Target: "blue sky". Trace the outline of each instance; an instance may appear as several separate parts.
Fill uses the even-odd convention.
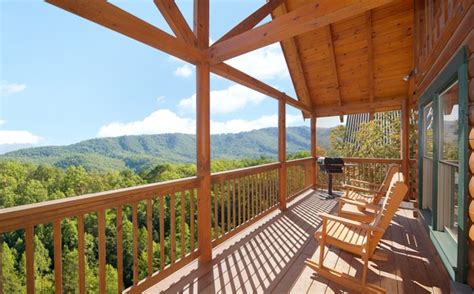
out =
[[[140,134],[150,134],[174,132],[194,133],[194,100],[195,90],[194,67],[157,50],[41,1],[0,1],[0,152],[27,146],[71,144],[82,140],[99,137]],[[229,133],[276,125],[277,102],[272,99],[214,75],[211,80],[212,133]],[[279,45],[275,44],[228,62],[234,66],[254,76],[295,97],[294,92]],[[242,1],[211,1],[211,40],[216,40],[246,16],[263,4],[264,0]],[[171,32],[152,1],[111,1],[116,5],[134,14],[167,32]],[[308,121],[303,121],[300,112],[288,106],[288,125],[309,125]],[[192,1],[176,1],[190,24],[192,15]],[[337,118],[318,120],[318,126],[332,126],[338,123]]]

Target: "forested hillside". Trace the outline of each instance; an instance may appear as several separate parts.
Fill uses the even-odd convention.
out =
[[[155,135],[127,136],[112,138],[101,138],[89,140],[66,146],[50,146],[24,149],[0,155],[0,161],[8,159],[37,164],[46,164],[62,168],[66,168],[70,166],[82,166],[88,171],[100,172],[105,171],[130,169],[137,172],[161,163],[195,163],[195,136],[183,134],[161,134]],[[278,153],[277,146],[278,128],[267,128],[248,132],[233,134],[211,135],[212,147],[212,158],[217,159],[255,159],[263,157],[276,158]],[[287,153],[293,153],[303,150],[309,150],[310,138],[310,131],[308,127],[289,127],[287,131]],[[318,136],[318,145],[325,149],[329,148],[329,134],[331,129],[319,128],[317,132]]]
[[[162,164],[143,170],[138,174],[130,170],[112,171],[102,173],[88,172],[82,167],[71,166],[65,169],[41,165],[40,166],[12,161],[2,161],[0,165],[0,208],[4,208],[96,192],[104,191],[193,176],[196,172],[196,166],[192,164]],[[26,262],[24,230],[0,234],[0,256],[4,293],[26,293]],[[48,224],[35,227],[35,285],[37,293],[54,293],[53,260],[54,260],[52,226]],[[78,229],[76,217],[62,220],[63,268],[63,293],[77,293],[78,242]],[[97,213],[91,213],[84,216],[87,293],[98,293]],[[108,235],[106,269],[108,293],[117,293],[116,247],[116,211],[106,210],[106,231]],[[126,287],[131,286],[133,262],[131,250],[132,242],[132,216],[129,207],[124,209],[123,215],[124,281]],[[139,258],[140,278],[144,278],[147,266],[146,243],[147,237],[145,208],[139,205],[139,246],[141,254]],[[266,163],[269,159],[257,159],[255,160],[217,160],[212,163],[212,172],[233,169]],[[153,241],[154,267],[159,268],[160,245]],[[170,251],[170,228],[168,224],[165,228],[165,253]],[[187,233],[185,237],[189,239],[189,227],[185,227]],[[165,212],[170,204],[165,202]],[[164,219],[169,223],[169,214]],[[160,228],[156,222],[153,227]],[[176,205],[180,205],[179,198]],[[299,156],[309,155],[304,153]],[[170,262],[167,258],[166,265]]]

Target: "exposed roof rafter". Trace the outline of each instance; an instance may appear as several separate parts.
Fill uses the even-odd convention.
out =
[[[367,40],[368,62],[368,82],[369,96],[369,100],[370,102],[374,102],[374,69],[373,60],[374,56],[373,54],[372,25],[372,14],[370,10],[366,12],[366,18],[367,36]]]
[[[177,38],[182,39],[188,44],[195,47],[197,41],[195,36],[178,7],[177,6],[174,0],[154,0],[155,4],[165,19]]]
[[[203,58],[202,52],[193,47],[191,47],[184,42],[174,37],[133,15],[119,8],[112,4],[105,1],[93,0],[84,1],[68,0],[45,0],[49,3],[77,15],[141,42],[159,50],[163,51],[176,57],[194,64]]]
[[[209,55],[211,62],[215,64],[276,42],[281,41],[335,22],[364,12],[373,8],[392,2],[394,0],[363,0],[357,1],[343,0],[339,1],[329,0],[319,0],[318,2],[307,4],[267,23],[261,26],[257,27],[214,45],[210,48]]]
[[[342,106],[342,101],[340,80],[338,71],[337,67],[337,63],[334,45],[333,35],[332,32],[331,25],[328,25],[326,29],[327,35],[329,53],[331,61],[331,62],[335,76],[336,86],[336,93],[338,98],[338,102],[339,106]]]
[[[280,42],[293,84],[299,100],[304,104],[311,108],[312,108],[312,104],[311,95],[307,83],[307,81],[303,66],[300,57],[300,53],[296,41],[295,36],[286,40]],[[283,3],[273,11],[272,16],[276,18],[288,13],[288,11],[285,3]]]
[[[275,8],[279,6],[285,0],[271,0],[268,2],[242,21],[223,36],[218,40],[214,43],[216,44],[226,40],[237,35],[249,30],[253,28],[272,12]]]
[[[303,111],[307,115],[311,114],[312,110],[301,102],[297,100],[292,98],[286,94],[260,81],[237,69],[225,63],[221,63],[211,66],[211,71],[216,74],[240,84],[250,88],[264,94],[279,100],[283,99],[286,103],[295,107]]]

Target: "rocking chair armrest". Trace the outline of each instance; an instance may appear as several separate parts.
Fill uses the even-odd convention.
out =
[[[346,198],[340,198],[336,200],[342,204],[350,204],[367,209],[372,209],[376,211],[377,211],[381,210],[379,206],[363,202],[350,199]]]
[[[380,186],[380,184],[378,184],[366,181],[355,179],[350,179],[350,182],[352,183],[354,183],[352,182],[357,183],[370,186],[373,187],[379,188]]]
[[[374,194],[377,192],[372,189],[364,188],[347,184],[344,184],[343,187],[346,190],[350,190],[355,191],[369,193]]]
[[[349,226],[359,228],[368,232],[374,231],[383,232],[384,232],[384,230],[376,226],[365,224],[361,222],[329,214],[325,213],[321,213],[320,215],[323,220],[324,221],[331,220],[337,222],[342,223]]]

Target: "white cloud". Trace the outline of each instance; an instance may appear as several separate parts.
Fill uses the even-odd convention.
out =
[[[177,68],[176,69],[173,73],[175,76],[182,77],[188,77],[192,75],[193,71],[193,67],[188,64],[185,64]]]
[[[263,79],[288,78],[289,74],[285,59],[282,51],[278,43],[276,43],[229,60],[227,63],[232,66],[256,78]]]
[[[255,105],[263,101],[266,96],[265,95],[243,86],[239,85],[232,85],[226,89],[220,90],[215,90],[210,92],[211,102],[211,112],[215,114],[223,114],[232,112],[244,108],[246,105],[251,104]],[[178,105],[181,110],[187,112],[194,112],[196,103],[196,93],[190,97],[181,100]]]
[[[278,115],[265,115],[253,120],[235,119],[224,122],[212,121],[211,124],[211,134],[236,133],[254,130],[271,127],[278,127]],[[293,115],[287,114],[286,118],[287,126],[291,125],[298,121],[302,119],[302,117],[298,115]]]
[[[196,126],[196,120],[180,116],[168,109],[159,109],[143,119],[143,120],[125,123],[117,122],[111,123],[100,128],[98,135],[100,137],[114,137],[126,135],[157,134],[168,133],[180,133],[195,134]],[[236,119],[223,122],[217,121],[211,121],[211,134],[235,133],[254,130],[269,127],[276,127],[278,123],[278,115],[268,115],[252,120]],[[287,114],[287,125],[292,125],[302,119],[300,115],[293,115]]]
[[[125,135],[151,134],[170,133],[195,133],[195,121],[192,119],[180,117],[173,112],[167,109],[159,109],[140,121],[136,121],[127,123],[115,122],[109,124],[101,127],[98,134],[99,137],[113,137]]]
[[[4,120],[0,119],[0,126],[4,125],[5,123],[6,125],[6,120]]]
[[[1,81],[0,84],[0,96],[6,96],[12,94],[18,93],[23,91],[26,89],[26,85],[24,84],[16,83],[12,83],[5,81]]]
[[[42,139],[42,138],[31,133],[27,131],[5,130],[0,130],[0,145],[13,144],[35,144],[39,143]]]

